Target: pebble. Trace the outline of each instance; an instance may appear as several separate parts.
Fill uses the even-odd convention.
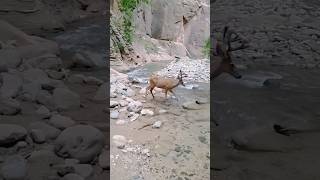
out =
[[[44,132],[42,130],[38,129],[32,129],[30,132],[31,137],[35,143],[39,143],[40,144],[45,142],[46,140],[46,136]]]
[[[110,108],[113,108],[119,105],[119,102],[115,101],[110,101]]]
[[[118,125],[123,125],[127,123],[125,120],[117,120],[116,123]]]
[[[139,101],[133,101],[129,103],[127,109],[129,112],[136,112],[136,113],[141,111],[143,108],[143,104]]]
[[[161,109],[159,110],[159,114],[162,114],[167,113],[167,110]]]
[[[145,116],[146,115],[153,116],[154,114],[155,113],[151,110],[147,109],[142,109],[141,111],[141,115]]]
[[[156,121],[152,126],[152,128],[160,128],[162,124],[162,122],[160,121]]]
[[[122,149],[124,148],[127,142],[127,140],[124,136],[120,135],[114,135],[112,139],[113,139],[113,143],[115,144],[117,148]]]
[[[111,119],[118,119],[119,118],[119,114],[120,114],[118,111],[114,110],[115,111],[111,111],[110,116]]]
[[[139,115],[140,114],[134,114],[130,119],[131,123],[132,122],[138,119]]]
[[[128,105],[128,102],[124,100],[120,100],[119,103],[121,107],[124,107]]]

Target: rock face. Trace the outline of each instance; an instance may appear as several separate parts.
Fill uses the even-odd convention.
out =
[[[187,56],[195,58],[204,57],[203,50],[205,43],[209,38],[210,34],[209,33],[210,26],[209,25],[210,20],[209,1],[187,0],[168,1],[158,0],[152,0],[148,3],[140,3],[133,12],[133,18],[134,30],[136,34],[133,43],[132,48],[137,55],[136,61],[153,61],[165,59],[169,60],[176,56]],[[119,6],[115,5],[119,3],[119,1],[115,1],[112,6],[113,17],[114,21],[118,21],[116,17],[121,17],[116,13],[120,13]],[[112,41],[111,46],[118,43]]]
[[[73,158],[77,159],[82,163],[87,163],[93,160],[101,151],[103,147],[105,142],[105,138],[103,134],[97,129],[93,127],[86,125],[75,125],[77,126],[70,127],[64,130],[55,141],[55,152],[60,156],[66,158]]]
[[[20,126],[11,124],[0,124],[0,146],[4,146],[11,145],[16,142],[23,139],[27,136],[27,130],[24,128]]]

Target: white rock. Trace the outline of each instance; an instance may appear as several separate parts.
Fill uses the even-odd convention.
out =
[[[161,109],[159,110],[159,114],[162,114],[167,113],[167,110]]]
[[[142,109],[141,111],[141,115],[146,115],[153,116],[154,114],[155,113],[151,110],[147,109]]]
[[[136,113],[141,111],[143,107],[143,104],[139,101],[133,101],[129,103],[127,109],[129,112],[136,112]]]
[[[129,97],[133,97],[135,94],[134,90],[130,89],[132,88],[127,88],[125,92],[125,95]]]
[[[128,102],[124,100],[120,100],[119,103],[121,107],[124,107],[128,105]]]
[[[123,125],[127,123],[125,120],[117,120],[116,123],[118,125]]]
[[[112,139],[113,139],[113,143],[115,144],[117,148],[122,149],[124,148],[127,142],[127,140],[124,136],[120,135],[114,135]]]
[[[119,105],[119,102],[115,101],[110,101],[110,108],[113,108]]]
[[[138,119],[139,118],[139,114],[135,114],[131,117],[130,118],[131,123],[132,122]]]
[[[160,128],[162,124],[162,122],[160,121],[156,121],[152,126],[152,128]]]
[[[142,88],[139,92],[141,94],[145,95],[146,91],[146,88]]]
[[[110,113],[110,118],[113,119],[118,119],[119,117],[119,112],[116,110],[112,111]]]

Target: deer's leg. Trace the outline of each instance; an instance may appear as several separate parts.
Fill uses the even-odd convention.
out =
[[[153,100],[155,98],[153,92],[152,92],[154,88],[155,87],[151,87],[150,90],[151,93],[153,97]]]
[[[180,100],[178,98],[172,89],[170,90],[169,91],[177,98],[175,99]]]
[[[167,99],[167,96],[168,90],[165,90],[165,99]]]

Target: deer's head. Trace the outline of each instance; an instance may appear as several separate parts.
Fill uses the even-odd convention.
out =
[[[232,62],[231,56],[231,52],[247,48],[248,47],[239,37],[236,33],[232,31],[226,26],[224,29],[223,33],[223,37],[222,41],[217,43],[216,48],[215,46],[216,54],[213,55],[220,57],[220,61],[215,63],[214,61],[212,65],[217,66],[213,68],[213,78],[217,77],[218,76],[222,73],[227,73],[238,79],[242,76],[236,71],[236,67],[235,66]],[[240,41],[241,45],[237,47],[231,47],[231,43],[234,42],[238,42],[236,41]]]

